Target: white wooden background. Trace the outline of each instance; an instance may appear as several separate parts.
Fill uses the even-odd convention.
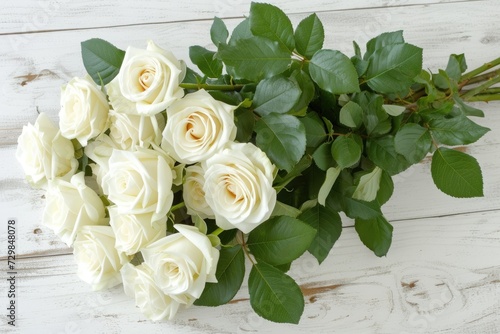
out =
[[[306,300],[305,311],[299,326],[274,324],[257,317],[250,308],[246,286],[242,288],[232,303],[218,308],[194,307],[179,314],[175,321],[155,323],[146,320],[119,287],[103,292],[94,292],[77,278],[71,251],[40,223],[44,203],[43,192],[32,190],[26,183],[14,156],[16,141],[24,124],[35,121],[38,112],[46,112],[57,121],[60,85],[85,72],[80,57],[80,42],[93,37],[103,38],[122,48],[132,45],[143,47],[147,39],[152,39],[181,58],[188,59],[188,46],[196,44],[210,47],[209,29],[213,16],[224,18],[230,30],[249,9],[249,0],[133,1],[5,0],[0,11],[0,286],[0,332],[12,330],[6,323],[7,291],[6,280],[7,262],[6,223],[9,218],[17,219],[17,333],[330,333],[500,333],[500,102],[481,105],[487,116],[478,122],[493,129],[480,141],[463,149],[477,158],[483,168],[486,197],[478,199],[452,199],[436,190],[430,178],[428,159],[395,178],[396,190],[393,198],[385,207],[386,215],[394,226],[394,242],[386,258],[377,258],[361,244],[350,221],[345,220],[342,236],[334,247],[330,256],[320,267],[311,256],[303,256],[289,272],[301,284]],[[315,10],[325,24],[326,36],[325,46],[352,54],[351,40],[355,39],[362,44],[380,32],[404,29],[406,40],[424,48],[424,66],[431,69],[445,66],[450,53],[466,53],[470,69],[500,55],[500,7],[497,0],[358,0],[281,0],[271,1],[289,13],[294,24]]]

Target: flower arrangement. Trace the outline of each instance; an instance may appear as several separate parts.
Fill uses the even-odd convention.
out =
[[[380,209],[391,197],[394,186],[391,178],[432,153],[431,175],[438,189],[454,197],[483,196],[481,169],[474,158],[449,146],[466,145],[479,140],[489,129],[474,123],[469,116],[483,116],[483,112],[465,102],[499,100],[500,69],[487,71],[500,64],[500,58],[468,72],[464,55],[450,55],[446,69],[433,73],[422,69],[422,48],[404,42],[402,31],[384,33],[368,41],[364,55],[355,41],[353,57],[323,47],[324,28],[316,13],[305,18],[294,28],[285,13],[270,4],[252,3],[249,15],[230,34],[222,20],[215,18],[210,33],[216,52],[195,45],[189,48],[190,61],[198,67],[200,74],[150,40],[145,50],[129,46],[125,52],[98,38],[82,42],[82,57],[88,76],[73,79],[62,88],[58,128],[44,112],[22,130],[16,154],[31,186],[46,189],[46,206],[42,221],[68,245],[73,247],[80,278],[96,290],[121,285],[147,318],[153,320],[172,319],[179,310],[194,305],[217,306],[229,302],[240,288],[245,275],[246,258],[251,266],[248,282],[251,305],[258,315],[276,322],[299,323],[305,302],[298,284],[286,274],[292,262],[308,250],[321,264],[341,234],[342,224],[339,212],[355,220],[355,228],[363,244],[379,256],[387,255],[392,239],[392,228]]]

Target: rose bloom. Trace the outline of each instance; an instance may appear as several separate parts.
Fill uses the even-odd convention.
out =
[[[189,215],[198,215],[202,218],[215,218],[212,210],[205,199],[205,194],[203,187],[205,182],[204,177],[204,172],[200,165],[193,165],[186,168],[185,180],[183,184],[183,198]]]
[[[43,215],[43,224],[53,230],[68,246],[72,246],[74,240],[78,231],[85,225],[101,225],[105,223],[105,209],[103,203],[96,193],[85,184],[84,173],[82,172],[73,176],[70,183],[59,178],[49,182],[46,197],[46,206]]]
[[[154,279],[157,286],[166,294],[170,296],[175,300],[183,304],[190,306],[196,299],[200,297],[207,282],[217,283],[215,275],[219,254],[218,249],[214,248],[207,236],[199,231],[196,227],[178,224],[173,226],[180,233],[172,234],[151,244],[142,251],[145,263],[151,268],[155,268]]]
[[[106,130],[108,116],[109,106],[106,96],[93,81],[89,76],[82,78],[74,78],[66,85],[61,88],[61,109],[59,113],[59,126],[64,137],[70,139],[77,139],[82,146],[86,146],[89,139],[94,138]]]
[[[118,206],[118,210],[122,213],[135,214],[139,214],[152,213],[152,220],[161,220],[169,211],[173,201],[173,194],[172,190],[173,174],[168,161],[169,157],[164,155],[156,150],[137,148],[137,151],[131,151],[113,150],[108,162],[108,171],[102,178],[102,186],[104,193],[108,195],[109,200]]]
[[[165,126],[165,121],[163,115],[159,114],[152,116],[135,115],[117,112],[111,109],[110,114],[110,137],[119,148],[126,150],[133,149],[138,146],[145,148],[149,148],[153,144],[160,145],[162,138],[162,132]]]
[[[85,282],[91,285],[93,290],[98,290],[112,287],[121,283],[121,277],[120,270],[124,264],[130,261],[130,258],[123,253],[119,252],[115,249],[115,238],[111,226],[84,226],[79,232],[73,246],[75,258],[78,266],[77,275]]]
[[[173,103],[167,110],[167,123],[163,135],[162,147],[177,161],[185,163],[194,163],[204,161],[218,151],[227,143],[235,139],[237,129],[234,123],[234,111],[237,107],[216,100],[208,93],[204,90],[200,90],[196,92],[188,94],[183,98]]]
[[[171,52],[161,49],[150,40],[146,50],[136,48],[132,47],[128,47],[121,67],[118,76],[106,86],[111,105],[117,112],[132,113],[140,115],[154,115],[166,109],[170,104],[184,95],[184,91],[179,85],[185,77],[185,64],[177,59]]]
[[[237,228],[245,233],[248,233],[270,217],[276,203],[277,194],[272,185],[273,179],[274,166],[264,152],[257,147],[250,143],[232,143],[202,164],[205,174],[205,182],[203,188],[208,205],[212,208],[218,226],[224,229]]]
[[[57,177],[62,177],[69,179],[75,172],[78,167],[78,162],[75,158],[75,152],[71,141],[63,137],[58,129],[45,113],[41,113],[38,117],[34,125],[29,124],[23,127],[22,133],[18,139],[18,144],[16,154],[16,158],[21,164],[27,179],[30,184],[35,187],[42,187],[46,186],[47,180],[52,180]]]
[[[96,179],[97,184],[100,188],[99,193],[103,194],[102,187],[102,180],[103,176],[107,173],[108,169],[108,162],[111,155],[114,149],[118,149],[117,145],[109,136],[105,134],[100,134],[96,139],[92,141],[85,147],[84,151],[88,158],[95,162],[88,165],[91,167],[93,175]]]
[[[158,321],[166,318],[170,320],[173,319],[181,304],[162,292],[160,288],[156,285],[153,278],[154,274],[153,270],[144,263],[138,266],[134,266],[129,263],[124,265],[121,271],[124,290],[126,295],[135,299],[136,305],[147,318],[154,321]]]
[[[116,206],[108,207],[110,219],[110,224],[113,229],[116,239],[115,247],[119,252],[123,252],[129,255],[133,255],[151,243],[161,238],[166,236],[166,226],[167,216],[164,216],[162,219],[154,221],[152,217],[152,213],[138,214],[137,215],[120,213]]]

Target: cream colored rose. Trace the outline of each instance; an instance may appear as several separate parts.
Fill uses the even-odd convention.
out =
[[[139,214],[152,213],[152,220],[161,220],[169,211],[173,201],[172,183],[173,179],[173,174],[168,162],[168,157],[155,150],[137,148],[137,151],[131,151],[113,150],[108,162],[108,170],[102,179],[102,186],[104,193],[108,195],[109,200],[118,206],[118,210],[122,213],[133,214]]]
[[[224,229],[237,228],[247,234],[260,224],[269,218],[275,206],[277,194],[272,185],[274,168],[268,157],[257,147],[250,143],[230,143],[228,147],[219,152],[202,164],[205,174],[204,190],[206,201],[214,212],[217,225]]]
[[[107,173],[108,169],[108,162],[111,155],[114,149],[118,149],[117,145],[108,135],[102,134],[92,141],[85,147],[84,151],[88,158],[95,162],[88,165],[92,168],[93,175],[96,177],[96,181],[100,188],[99,193],[103,194],[102,187],[102,180],[103,176]]]
[[[173,103],[167,110],[167,124],[163,133],[162,147],[177,161],[185,163],[194,163],[204,161],[218,151],[227,143],[235,139],[237,130],[234,121],[234,111],[236,107],[216,100],[208,93],[204,90],[200,90],[196,92],[188,94],[183,98]]]
[[[136,305],[149,320],[157,321],[165,319],[172,320],[176,314],[181,304],[163,293],[160,288],[156,286],[153,277],[154,273],[152,269],[144,263],[138,266],[134,266],[129,263],[124,265],[121,271],[124,290],[127,296],[135,299]]]
[[[122,113],[111,110],[110,113],[110,131],[109,136],[121,149],[128,150],[133,149],[138,146],[148,148],[153,144],[160,145],[162,138],[162,132],[165,126],[165,121],[163,115],[159,114],[152,116],[135,115]]]
[[[121,283],[121,277],[120,270],[124,264],[130,261],[130,258],[123,253],[118,252],[115,248],[115,238],[111,226],[84,226],[79,232],[73,246],[75,258],[78,266],[77,275],[85,282],[91,285],[93,290],[98,290],[112,287]]]
[[[179,233],[173,234],[159,240],[151,244],[142,251],[145,262],[150,268],[155,268],[154,279],[157,286],[166,294],[170,296],[175,300],[188,306],[192,304],[194,300],[200,297],[207,282],[217,282],[215,275],[217,264],[219,257],[219,252],[216,248],[212,247],[211,243],[207,236],[199,231],[196,227],[178,224],[173,226]]]
[[[183,184],[183,198],[189,215],[198,215],[202,218],[215,218],[212,210],[205,199],[205,194],[203,187],[205,182],[203,169],[198,165],[193,165],[186,168],[185,180]]]
[[[53,230],[68,246],[72,246],[77,233],[84,225],[101,225],[105,223],[105,209],[102,202],[96,193],[85,184],[84,173],[82,172],[73,176],[70,183],[59,178],[49,182],[46,197],[46,206],[43,215],[43,224]]]
[[[120,213],[116,206],[108,207],[110,220],[110,224],[113,229],[116,239],[115,247],[119,252],[123,252],[129,255],[133,255],[151,243],[161,238],[166,236],[166,226],[167,216],[159,220],[154,221],[152,218],[152,213],[140,214],[136,215]]]
[[[109,106],[106,96],[97,86],[89,76],[82,78],[74,78],[66,85],[61,88],[61,109],[59,113],[59,126],[64,137],[70,139],[77,139],[82,146],[86,146],[89,139],[94,138],[106,130],[108,116]]]
[[[118,112],[129,113],[143,115],[154,115],[164,110],[176,100],[180,98],[184,95],[184,91],[179,86],[185,75],[185,64],[177,59],[171,52],[162,49],[157,46],[150,40],[146,50],[131,47],[127,48],[125,56],[118,75],[111,83],[107,85],[107,90],[111,105]]]
[[[41,113],[38,117],[34,125],[29,124],[23,127],[22,133],[18,139],[18,144],[16,154],[17,159],[21,164],[27,179],[33,187],[45,187],[48,180],[52,180],[57,177],[63,177],[69,179],[75,172],[78,166],[78,162],[75,158],[74,148],[70,140],[63,137],[58,129],[45,113]]]

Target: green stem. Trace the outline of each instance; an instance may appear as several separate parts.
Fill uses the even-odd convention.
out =
[[[225,230],[221,228],[218,228],[209,234],[216,236],[217,236],[223,232],[225,231]]]
[[[461,78],[460,77],[460,82],[467,80],[468,80],[485,71],[491,68],[500,64],[500,57],[495,59],[490,62],[486,63],[483,65],[467,73],[463,74]]]
[[[487,89],[491,86],[495,84],[500,82],[500,76],[498,76],[487,81],[475,88],[470,90],[466,93],[462,95],[462,99],[467,99],[482,92]]]
[[[496,101],[500,100],[500,94],[483,94],[485,95],[479,94],[481,95],[477,95],[464,99],[468,102],[475,102],[482,101],[480,102]]]
[[[470,79],[463,82],[462,85],[463,86],[469,85],[485,81],[495,77],[495,76],[500,75],[500,69],[493,71],[482,74],[483,75],[476,76]]]
[[[181,88],[188,89],[195,89],[199,90],[202,89],[209,90],[230,91],[236,91],[241,90],[241,89],[244,85],[237,84],[233,85],[219,85],[203,84],[187,83],[183,83],[179,85]]]
[[[185,207],[185,203],[183,202],[181,202],[171,207],[170,212],[173,212],[184,207]]]

